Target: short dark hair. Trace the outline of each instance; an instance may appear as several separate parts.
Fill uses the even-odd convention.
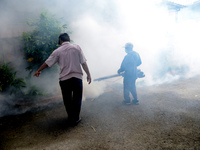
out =
[[[69,41],[70,43],[70,38],[68,34],[66,33],[62,33],[59,35],[59,39],[60,39],[64,42],[65,41]]]

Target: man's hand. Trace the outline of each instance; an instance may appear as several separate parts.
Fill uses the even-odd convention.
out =
[[[41,73],[41,71],[36,71],[34,75],[33,76],[39,77]]]
[[[90,84],[92,80],[90,76],[87,76],[87,80],[88,84]]]
[[[119,74],[121,74],[121,70],[120,69],[116,72]]]
[[[41,73],[41,71],[48,67],[48,65],[44,62],[41,66],[35,73],[33,76],[39,77]]]
[[[85,61],[82,65],[84,71],[86,72],[87,76],[87,80],[88,84],[90,84],[92,80],[91,77],[89,70],[89,69],[86,62]]]

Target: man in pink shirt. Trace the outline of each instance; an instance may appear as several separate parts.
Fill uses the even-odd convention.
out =
[[[39,77],[41,73],[41,71],[48,67],[52,67],[57,62],[60,68],[59,83],[61,88],[63,99],[64,104],[68,115],[68,123],[70,123],[70,125],[76,125],[81,121],[80,114],[82,99],[83,86],[82,81],[83,72],[82,71],[81,66],[86,73],[87,75],[87,81],[90,85],[91,81],[91,78],[88,66],[87,67],[86,59],[81,49],[78,45],[72,44],[70,42],[70,38],[68,34],[66,33],[61,33],[59,37],[59,43],[61,46],[52,52],[52,53],[49,57],[35,73],[34,76]]]

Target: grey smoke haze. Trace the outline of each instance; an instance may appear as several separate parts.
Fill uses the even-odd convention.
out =
[[[199,51],[200,47],[198,39],[200,38],[200,27],[199,9],[194,9],[190,7],[182,9],[177,14],[173,11],[169,12],[166,7],[159,5],[162,0],[142,0],[138,1],[134,0],[81,0],[44,0],[40,1],[30,0],[0,0],[0,18],[1,22],[0,31],[0,38],[17,36],[24,31],[31,30],[25,23],[27,18],[35,18],[40,14],[43,9],[46,9],[60,18],[63,17],[62,22],[67,24],[69,28],[72,32],[71,37],[75,43],[81,46],[85,54],[93,79],[109,75],[116,74],[123,58],[126,54],[123,47],[126,42],[132,42],[136,51],[140,53],[143,63],[140,68],[144,71],[146,75],[145,79],[140,79],[137,81],[143,81],[148,85],[163,83],[179,79],[180,75],[172,70],[178,68],[182,71],[185,71],[184,77],[191,77],[200,73],[198,67],[200,64],[200,58]],[[90,87],[86,86],[84,98],[95,97],[102,93],[105,86],[106,82],[99,83],[93,82]],[[40,83],[40,85],[50,91],[58,87],[57,77],[54,81],[46,76],[41,76],[41,78],[33,79],[34,84]],[[172,71],[168,71],[170,67]],[[122,79],[118,82],[122,83]],[[2,49],[0,52],[2,55]]]

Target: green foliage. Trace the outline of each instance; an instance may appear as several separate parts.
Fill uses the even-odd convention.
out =
[[[29,99],[34,99],[36,95],[37,96],[43,96],[47,94],[43,91],[40,90],[42,89],[36,86],[37,85],[32,85],[30,78],[30,76],[27,76],[25,79],[27,87],[23,92],[23,95],[22,95],[26,100],[26,98]]]
[[[25,81],[23,78],[16,78],[17,71],[16,73],[13,69],[13,68],[10,67],[11,63],[7,63],[5,62],[1,65],[0,66],[0,93],[10,93],[10,95],[15,94],[13,95],[18,96],[25,99],[34,99],[35,96],[43,95],[47,94],[45,92],[41,92],[35,85],[30,85],[29,80]],[[24,88],[26,87],[27,89]]]
[[[8,92],[9,89],[11,93],[11,94],[15,94],[19,92],[21,92],[21,88],[27,87],[26,86],[26,84],[23,78],[16,78],[16,73],[18,72],[16,72],[10,67],[9,66],[10,63],[3,62],[5,63],[1,65],[0,66],[0,92]]]
[[[34,100],[36,98],[38,97],[36,96],[42,96],[46,95],[46,93],[41,91],[42,90],[37,89],[39,88],[34,85],[31,86],[24,90],[21,96],[22,98],[23,96],[23,100],[29,100],[27,101]]]
[[[67,24],[61,26],[59,21],[53,16],[48,13],[48,11],[43,11],[40,15],[39,19],[35,21],[31,19],[30,18],[28,22],[27,23],[29,26],[34,27],[34,31],[24,32],[22,36],[23,46],[24,44],[23,49],[25,57],[28,63],[28,67],[26,69],[31,72],[37,70],[49,56],[52,52],[52,51],[58,47],[58,37],[60,33],[65,32],[63,31],[67,28]]]
[[[37,90],[39,89],[34,85],[33,86],[32,85],[28,91],[24,93],[24,95],[33,96],[41,95],[45,95],[45,93],[40,91],[41,90]]]

